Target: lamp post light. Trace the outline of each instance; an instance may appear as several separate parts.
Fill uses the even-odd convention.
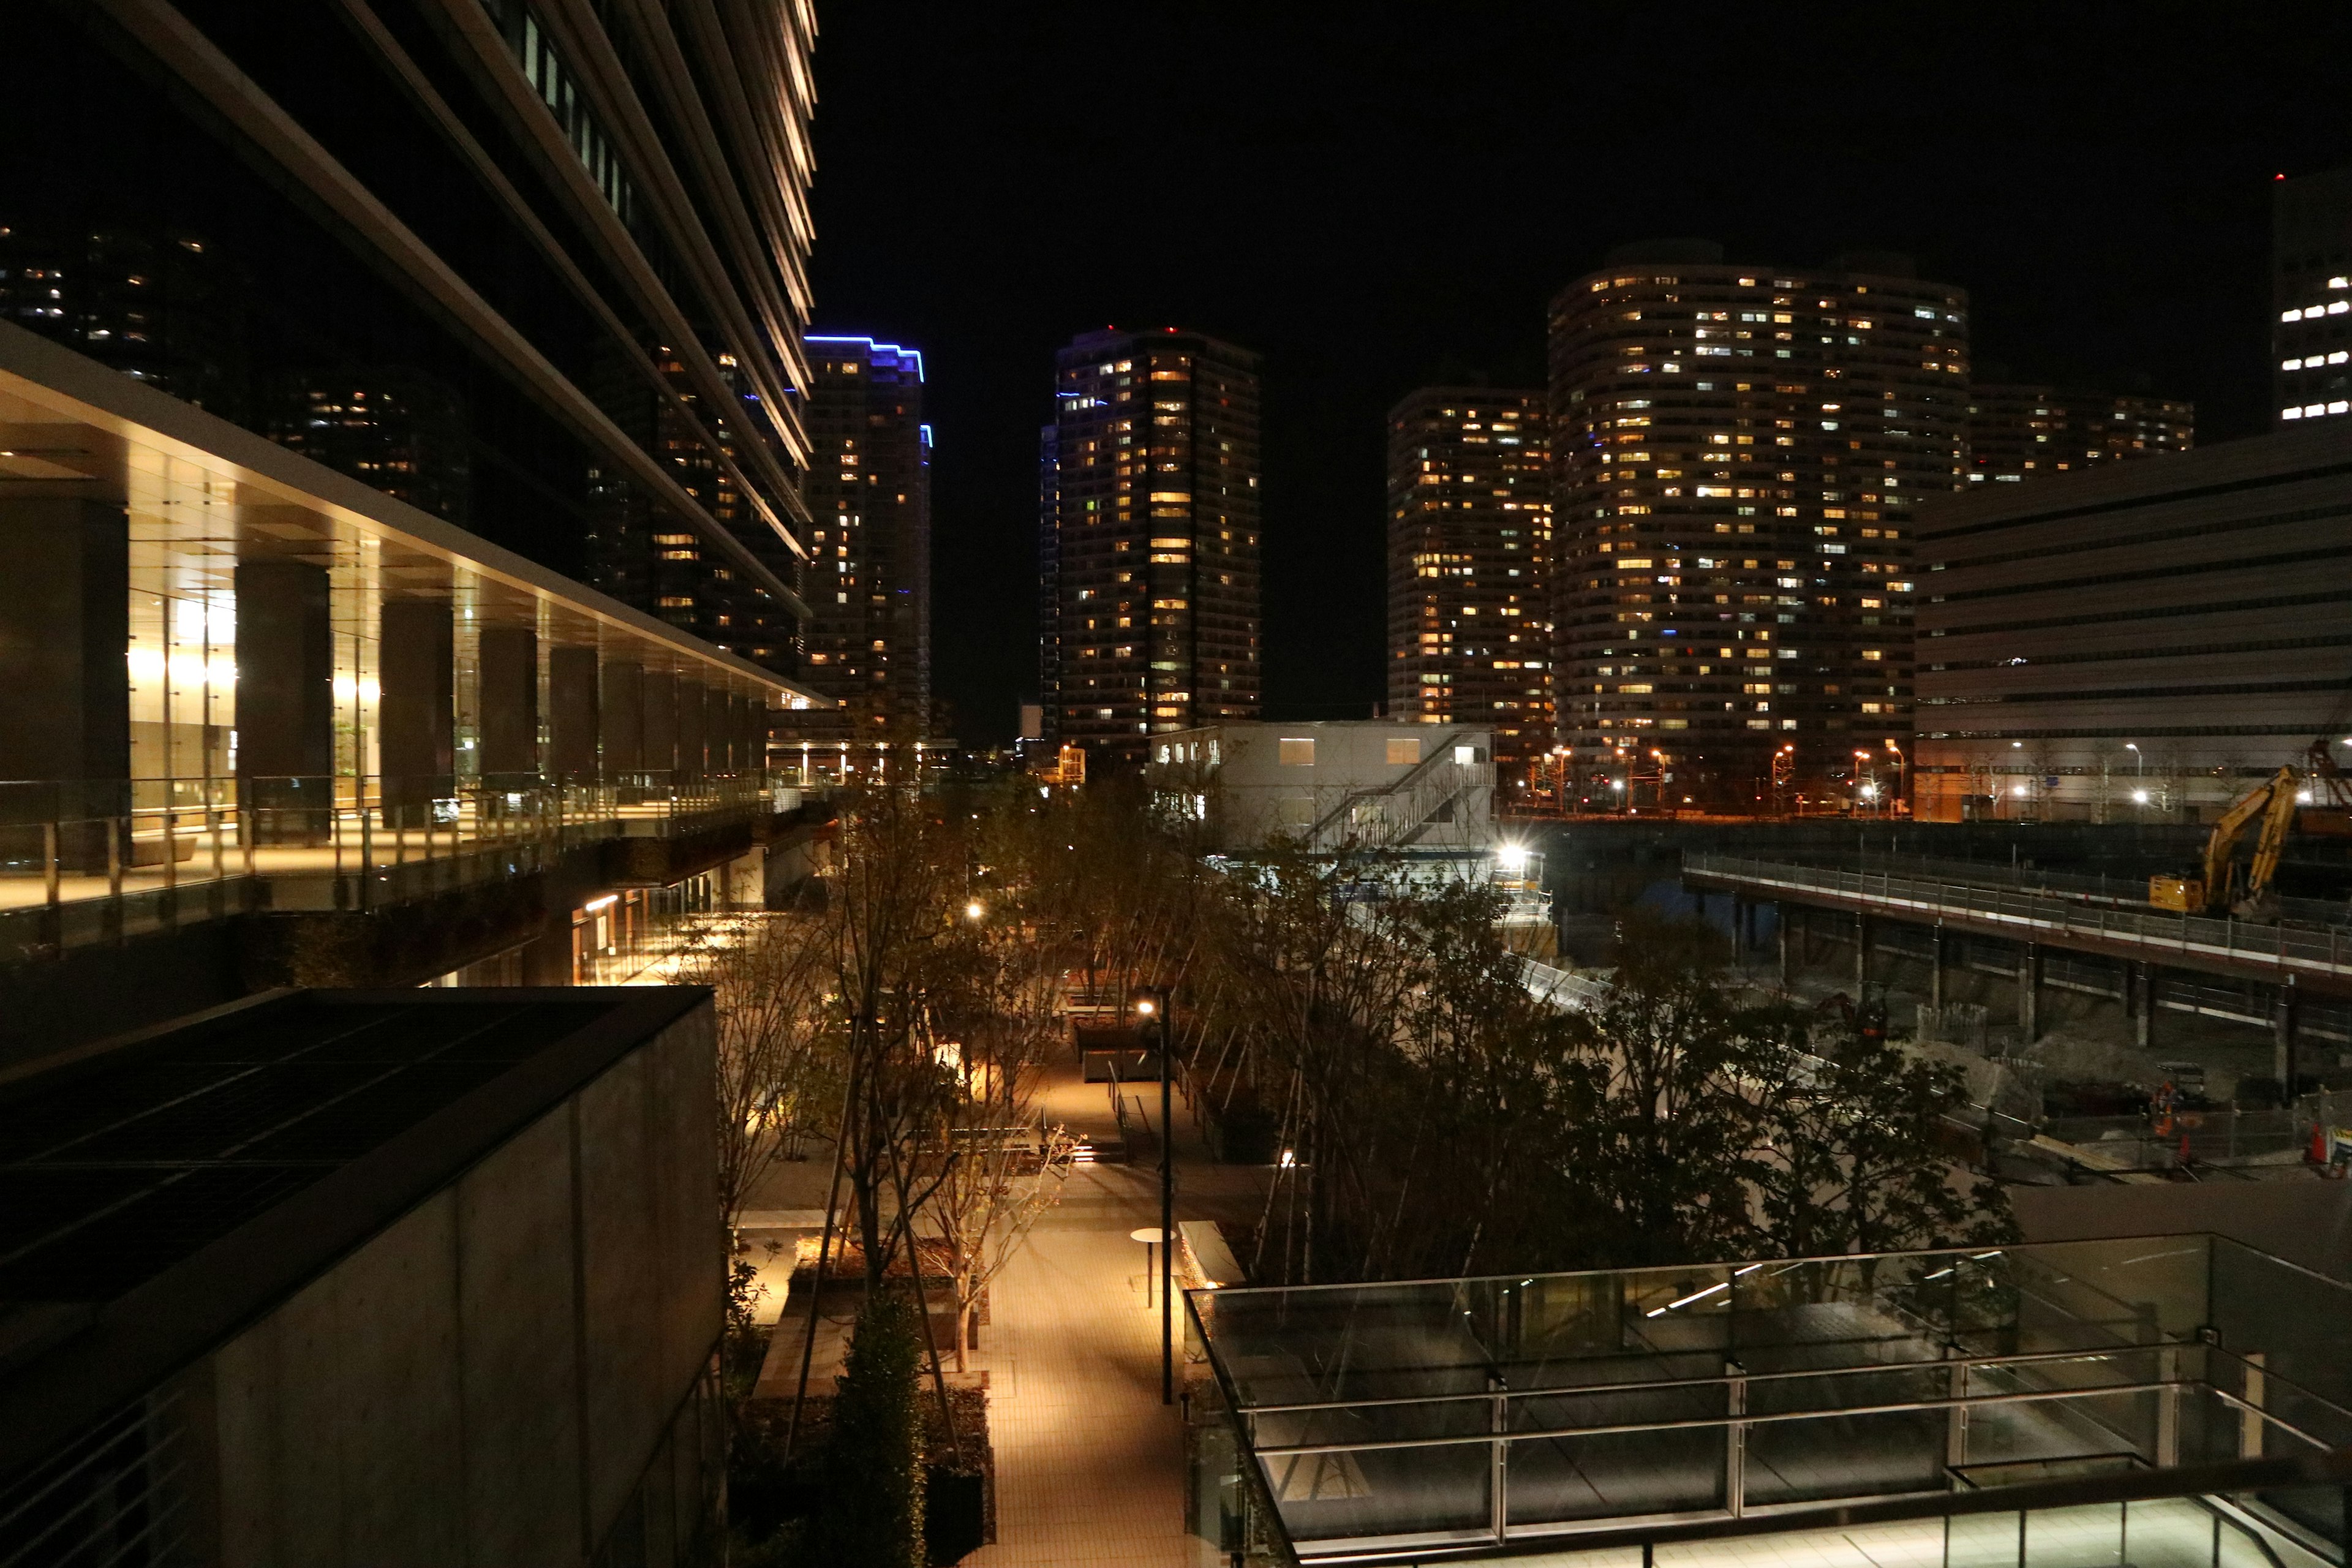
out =
[[[1906,812],[1909,812],[1907,783],[1907,757],[1894,739],[1888,738],[1883,742],[1886,751],[1893,753],[1898,764],[1898,784],[1896,799]]]
[[[1160,1131],[1161,1241],[1160,1258],[1160,1300],[1163,1351],[1162,1388],[1163,1405],[1173,1405],[1173,1365],[1172,1258],[1176,1244],[1173,1213],[1171,1057],[1169,986],[1145,986],[1135,1005],[1139,1015],[1157,1022],[1161,1115]]]

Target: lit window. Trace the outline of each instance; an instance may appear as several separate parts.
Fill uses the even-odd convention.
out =
[[[1278,762],[1284,765],[1314,765],[1316,742],[1311,738],[1283,738],[1278,741]]]

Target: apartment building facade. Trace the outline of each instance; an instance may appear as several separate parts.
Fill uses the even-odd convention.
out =
[[[1549,565],[1551,538],[1545,394],[1540,390],[1432,386],[1411,393],[1389,413],[1387,713],[1391,719],[1431,724],[1473,723],[1491,731],[1495,765],[1510,784],[1523,783],[1530,764],[1552,745]]]
[[[1141,763],[1153,734],[1258,715],[1261,691],[1259,382],[1257,355],[1202,333],[1169,328],[1133,331],[1111,329],[1082,334],[1055,356],[1055,424],[1041,449],[1041,671],[1052,738],[1117,762]]]
[[[1969,309],[1962,289],[1918,278],[1906,257],[1854,254],[1824,269],[1730,264],[1711,242],[1631,246],[1558,295],[1549,312],[1553,536],[1553,678],[1559,737],[1580,776],[1597,784],[1644,768],[1694,804],[1749,810],[1771,798],[1777,766],[1800,787],[1832,796],[1854,786],[1857,750],[1877,757],[1907,744],[1911,727],[1911,518],[1920,502],[1965,484]]]

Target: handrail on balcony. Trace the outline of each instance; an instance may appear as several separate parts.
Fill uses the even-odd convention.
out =
[[[625,837],[671,837],[700,831],[724,818],[793,810],[803,796],[790,773],[751,770],[740,773],[640,772],[559,779],[533,773],[465,779],[373,774],[257,776],[92,785],[0,781],[0,962],[227,913],[280,907],[367,908],[539,868],[550,848]]]

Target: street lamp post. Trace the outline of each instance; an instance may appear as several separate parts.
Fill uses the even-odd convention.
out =
[[[1173,1363],[1172,1261],[1176,1242],[1173,1220],[1172,1108],[1171,1047],[1168,986],[1145,987],[1145,995],[1137,1002],[1138,1011],[1157,1020],[1161,1114],[1160,1135],[1161,1241],[1160,1258],[1160,1300],[1163,1351],[1162,1390],[1163,1405],[1173,1405]]]

